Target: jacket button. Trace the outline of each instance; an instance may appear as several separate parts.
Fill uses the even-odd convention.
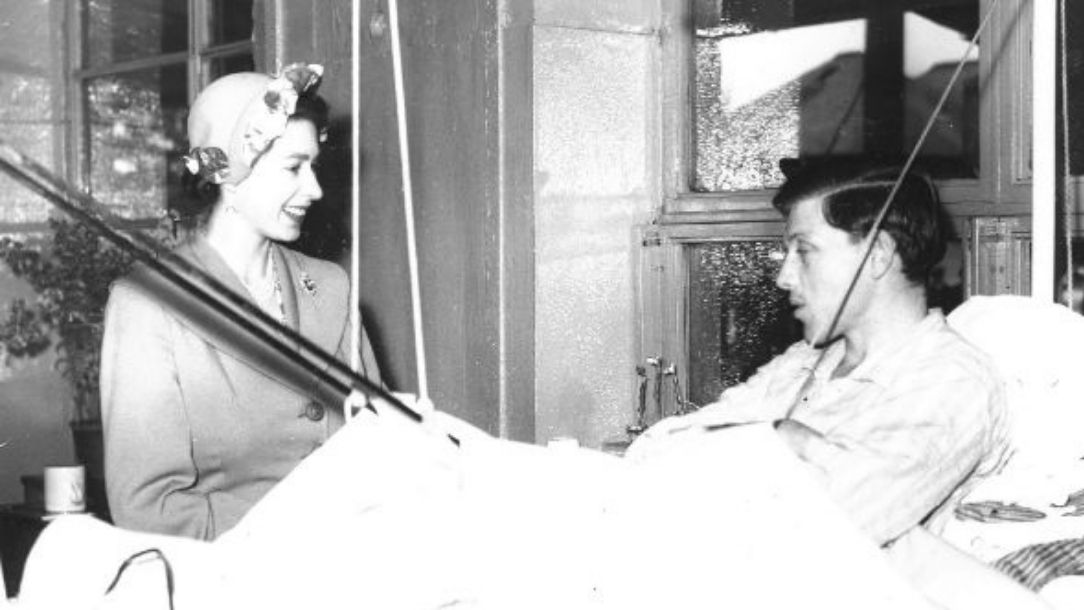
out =
[[[323,405],[314,401],[312,401],[306,404],[303,415],[311,421],[316,422],[321,421],[324,417],[325,413],[325,409]]]

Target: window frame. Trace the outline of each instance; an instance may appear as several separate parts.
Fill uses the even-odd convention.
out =
[[[1028,3],[998,3],[983,38],[989,43],[980,43],[979,75],[980,87],[988,87],[988,94],[980,97],[980,176],[976,179],[954,179],[937,181],[943,199],[951,214],[958,216],[1030,214],[1030,179],[1028,175],[1030,136],[1030,82],[1029,53],[1031,9]],[[779,219],[769,203],[775,189],[709,193],[693,192],[689,187],[693,165],[693,119],[690,101],[694,91],[692,51],[692,34],[687,24],[692,22],[692,0],[668,0],[664,9],[663,67],[663,199],[658,215],[660,223],[673,226],[709,223],[768,222]],[[980,16],[990,10],[993,0],[979,0]],[[996,62],[987,49],[996,49],[1001,58]]]
[[[84,1],[66,2],[69,45],[66,60],[67,79],[66,113],[70,120],[66,135],[66,179],[83,193],[89,194],[91,162],[86,139],[83,94],[87,82],[91,79],[184,63],[187,76],[187,104],[191,104],[197,92],[211,81],[211,64],[216,59],[248,53],[257,62],[259,55],[255,39],[263,34],[255,16],[259,14],[258,4],[263,0],[254,0],[254,14],[253,33],[249,39],[214,45],[210,43],[212,29],[210,3],[214,0],[188,0],[187,48],[183,51],[158,54],[138,59],[114,62],[91,68],[84,68],[83,52],[86,33],[83,28]],[[133,219],[133,224],[151,226],[159,219],[153,217]]]

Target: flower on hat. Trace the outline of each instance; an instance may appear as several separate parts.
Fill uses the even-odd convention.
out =
[[[202,179],[217,184],[223,184],[229,173],[229,162],[226,154],[219,147],[193,147],[188,155],[183,156],[186,169],[191,173],[198,176]]]
[[[318,64],[293,63],[286,67],[280,75],[269,83],[263,98],[264,104],[246,127],[243,135],[246,164],[250,165],[269,148],[271,142],[283,134],[289,118],[295,113],[298,97],[318,85],[322,77],[323,67]]]

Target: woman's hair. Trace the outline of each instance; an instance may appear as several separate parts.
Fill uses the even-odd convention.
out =
[[[170,197],[167,206],[167,212],[174,224],[187,230],[199,229],[205,226],[214,207],[220,199],[222,186],[203,175],[189,171],[181,164],[181,193],[177,196]],[[302,120],[311,122],[315,127],[322,141],[329,124],[329,109],[325,100],[315,93],[306,93],[298,97],[294,113],[290,115],[289,120],[294,121]]]
[[[812,199],[820,199],[822,212],[829,225],[849,233],[857,241],[867,236],[900,174],[900,167],[862,168],[826,165],[792,171],[773,199],[773,205],[786,217],[797,202]],[[932,182],[927,176],[911,171],[904,178],[883,221],[881,230],[892,237],[901,260],[905,277],[915,283],[924,284],[933,268],[945,254],[946,228],[938,195]]]

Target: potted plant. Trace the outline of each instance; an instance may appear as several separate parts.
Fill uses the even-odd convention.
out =
[[[95,498],[91,484],[104,482],[99,390],[100,351],[103,315],[111,283],[130,269],[132,258],[100,237],[86,225],[52,217],[48,236],[41,244],[31,245],[8,237],[0,238],[0,260],[18,277],[26,281],[36,292],[35,300],[14,299],[0,315],[0,357],[7,361],[13,358],[31,358],[39,355],[52,346],[57,352],[56,369],[70,385],[72,395],[71,426],[77,459],[86,465],[90,500]]]

